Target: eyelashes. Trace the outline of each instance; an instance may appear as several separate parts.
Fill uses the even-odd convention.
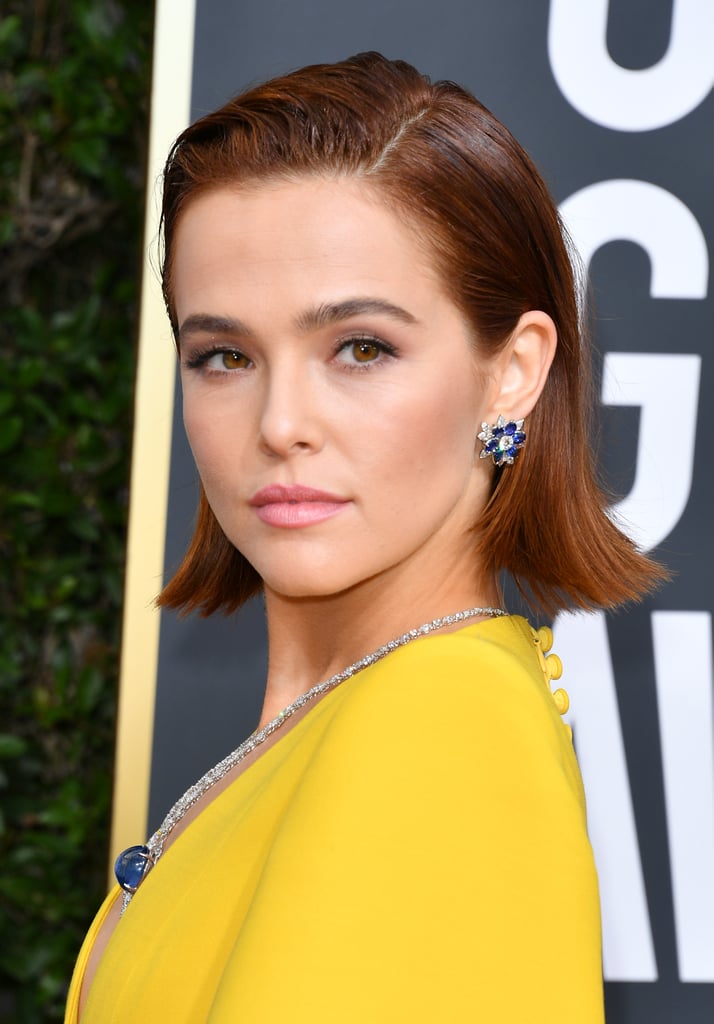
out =
[[[340,342],[334,354],[335,358],[344,357],[341,361],[347,365],[356,368],[366,368],[373,364],[383,362],[385,357],[396,358],[397,352],[394,346],[373,336],[368,335],[352,336]]]
[[[184,360],[184,366],[190,370],[208,370],[219,373],[229,373],[248,368],[251,364],[251,360],[237,348],[211,347],[204,350],[197,350]],[[223,369],[215,369],[208,366],[213,359],[219,360],[223,363]]]
[[[331,359],[337,362],[344,368],[351,371],[364,371],[398,356],[398,351],[393,345],[375,336],[361,333],[342,340],[333,348]],[[250,357],[237,347],[212,345],[202,349],[197,349],[183,359],[183,365],[188,370],[224,376],[248,370],[254,365]]]

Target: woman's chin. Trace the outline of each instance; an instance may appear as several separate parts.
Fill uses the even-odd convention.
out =
[[[347,573],[338,563],[322,571],[314,567],[302,572],[296,566],[292,566],[290,572],[281,571],[261,573],[265,592],[280,597],[293,600],[325,599],[343,594],[356,588],[370,577],[361,572]]]
[[[264,589],[266,594],[271,594],[277,597],[290,600],[297,600],[324,599],[332,597],[349,590],[353,584],[341,585],[336,582],[321,581],[298,579],[273,579],[264,581]]]

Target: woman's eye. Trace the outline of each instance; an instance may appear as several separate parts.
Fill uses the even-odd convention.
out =
[[[249,365],[250,361],[244,354],[237,350],[227,350],[216,354],[216,359],[220,364],[221,368],[227,370],[235,370],[244,369]]]
[[[393,354],[393,349],[386,344],[375,339],[365,338],[358,338],[346,342],[340,347],[338,354],[342,361],[350,365],[365,365],[379,361],[381,357]]]
[[[372,361],[379,356],[380,350],[375,343],[367,341],[354,342],[352,346],[352,351],[355,361],[363,363]]]
[[[252,365],[250,359],[239,350],[223,349],[215,349],[206,351],[199,351],[187,357],[184,365],[191,370],[217,374],[247,369]]]

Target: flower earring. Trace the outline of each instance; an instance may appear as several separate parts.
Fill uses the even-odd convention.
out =
[[[482,429],[477,436],[482,443],[483,449],[480,453],[480,459],[491,457],[496,466],[512,465],[519,451],[525,443],[526,435],[523,429],[524,419],[508,421],[500,414],[496,423],[493,426],[485,422],[481,424]]]

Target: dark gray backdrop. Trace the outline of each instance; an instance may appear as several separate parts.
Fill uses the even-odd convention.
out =
[[[575,11],[607,9],[606,0],[447,0],[361,0],[360,4],[339,0],[197,0],[192,115],[200,116],[249,84],[306,63],[336,60],[368,48],[410,61],[433,78],[451,78],[466,85],[509,126],[535,157],[559,203],[593,183],[625,179],[654,184],[682,201],[698,223],[710,249],[714,232],[712,95],[670,123],[645,130],[622,130],[578,111],[557,83],[548,49],[548,20],[565,7]],[[694,459],[694,474],[681,515],[657,552],[676,573],[672,582],[646,605],[608,619],[600,653],[611,659],[625,760],[625,785],[632,794],[635,855],[639,857],[654,974],[631,966],[638,951],[605,952],[610,974],[606,989],[608,1024],[665,1024],[711,1021],[714,1016],[714,923],[697,922],[701,933],[684,939],[675,926],[671,854],[674,842],[709,852],[714,818],[709,777],[694,780],[695,805],[683,815],[692,831],[674,840],[672,807],[666,805],[662,753],[662,701],[653,646],[652,611],[698,614],[706,649],[689,663],[686,643],[680,652],[682,701],[692,684],[691,716],[695,771],[711,764],[711,509],[714,496],[704,399],[689,424],[675,391],[661,402],[648,445],[656,450],[660,436],[675,437],[675,460],[654,461],[665,493],[677,459]],[[258,719],[265,660],[262,612],[258,602],[232,620],[198,621],[162,617],[149,823],[153,829],[181,791],[250,732]],[[599,353],[689,354],[700,357],[700,395],[714,395],[710,358],[712,306],[707,279],[698,297],[651,297],[651,260],[636,240],[618,240],[616,230],[591,260]],[[610,62],[633,71],[658,65],[674,43],[672,11],[696,20],[697,4],[659,0],[612,0],[608,8],[605,41]],[[637,404],[603,407],[601,443],[606,475],[616,492],[626,496],[636,480],[642,413]],[[177,400],[166,556],[167,573],[178,563],[191,529],[196,498],[195,476],[182,430]],[[576,738],[590,753],[583,767],[589,794],[599,786],[597,755],[608,765],[610,734],[584,736],[588,724],[575,719]],[[604,890],[617,892],[619,859],[607,856],[609,835],[593,835]],[[691,981],[682,962],[685,940],[704,951]],[[702,908],[713,906],[714,860],[700,879]],[[679,732],[680,744],[670,756],[674,774],[693,755]],[[587,38],[581,63],[594,97],[600,87],[586,61]],[[710,20],[698,28],[709,40],[710,59],[714,65],[714,38]],[[613,812],[612,833],[621,836],[619,812]],[[560,629],[566,649],[570,644],[567,619]],[[592,50],[605,48],[593,35]]]

